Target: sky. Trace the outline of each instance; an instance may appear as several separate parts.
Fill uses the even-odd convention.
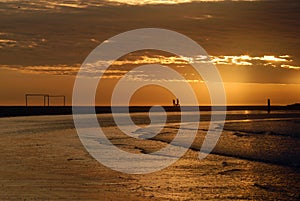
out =
[[[66,96],[68,106],[72,101],[72,93],[75,79],[81,65],[90,52],[99,45],[115,35],[134,29],[145,28],[160,28],[172,30],[185,35],[195,41],[205,49],[211,62],[217,67],[224,83],[228,105],[265,105],[267,99],[271,98],[272,104],[283,105],[300,102],[300,41],[299,37],[300,25],[300,4],[298,0],[232,1],[170,0],[164,1],[152,0],[135,1],[113,0],[101,1],[91,0],[81,1],[77,0],[57,1],[38,0],[36,1],[0,0],[0,105],[25,105],[24,94],[29,93],[41,93]],[[115,61],[100,81],[96,97],[96,105],[110,105],[112,92],[117,83],[129,71],[141,65],[156,63],[173,69],[179,72],[194,89],[200,105],[210,105],[210,99],[205,82],[189,65],[190,58],[185,58],[169,53],[152,50],[145,50],[128,54]],[[155,86],[147,86],[139,89],[131,99],[131,105],[170,105],[174,96],[171,91]],[[29,101],[30,105],[39,105],[43,103],[41,97],[31,97]],[[141,79],[146,79],[142,72],[136,72],[135,77]],[[53,98],[50,104],[57,105],[61,104],[61,100]],[[98,74],[92,70],[88,72],[89,77]],[[165,80],[172,83],[177,80]]]

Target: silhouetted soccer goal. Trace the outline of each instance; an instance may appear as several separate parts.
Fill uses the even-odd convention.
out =
[[[65,103],[66,99],[64,95],[57,95],[41,94],[25,94],[25,105],[28,106],[29,101],[29,97],[43,97],[43,105],[46,106],[50,106],[50,102],[51,98],[57,98],[62,99],[62,106],[65,106]]]

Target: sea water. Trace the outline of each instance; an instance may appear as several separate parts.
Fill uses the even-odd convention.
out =
[[[222,134],[219,139],[217,144],[212,153],[251,160],[297,167],[300,165],[300,111],[275,111],[269,114],[263,111],[228,111]],[[159,142],[170,143],[176,135],[181,125],[185,123],[185,129],[189,128],[189,123],[194,130],[195,122],[180,122],[180,112],[158,113],[152,114],[151,121],[148,113],[130,113],[131,118],[137,126],[132,132],[136,137],[144,141],[149,140]],[[74,129],[74,123],[71,115],[64,115],[60,116],[34,116],[10,118],[0,118],[0,133],[13,135],[16,134],[20,135],[24,134],[46,132],[57,130]],[[121,135],[127,139],[131,136],[124,135],[120,130],[116,130],[117,126],[111,114],[98,114],[99,127],[106,128],[106,135],[113,140]],[[201,119],[199,123],[196,137],[195,142],[190,148],[197,150],[201,148],[201,144],[206,136],[209,128],[211,113],[206,111],[200,113]],[[167,115],[167,122],[162,124],[161,120],[163,115]],[[115,114],[122,118],[123,114]],[[92,118],[88,115],[82,115],[88,118]],[[161,130],[161,133],[157,133],[157,130]],[[163,128],[163,129],[155,129],[156,127]],[[190,115],[194,115],[191,111]],[[183,142],[185,136],[183,134]],[[157,149],[162,146],[160,144]]]
[[[300,163],[300,113],[296,111],[275,111],[271,114],[261,111],[228,111],[223,131],[215,148],[213,149],[212,153],[227,156],[235,157],[243,159],[290,166],[299,167]],[[162,142],[171,143],[181,126],[185,123],[185,129],[195,129],[195,123],[199,123],[195,143],[189,148],[199,150],[207,134],[209,128],[211,112],[200,112],[201,118],[200,122],[180,122],[180,112],[175,113],[168,113],[168,119],[166,124],[164,124],[161,133],[156,133],[162,127],[159,116],[166,114],[162,113],[154,114],[154,118],[150,121],[147,113],[141,113],[131,114],[132,119],[139,125],[138,129],[132,131],[138,138],[158,141]],[[107,121],[110,115],[98,115],[100,121],[104,122],[105,126],[110,125],[108,122],[113,123],[113,121]],[[184,138],[189,136],[181,135],[182,141],[187,141]],[[218,126],[218,121],[214,123]],[[125,115],[120,113],[120,116]],[[156,118],[159,121],[155,122]],[[157,126],[159,129],[155,129]]]
[[[192,145],[188,147],[187,155],[182,157],[169,168],[153,173],[141,176],[131,176],[135,183],[129,182],[127,187],[135,192],[139,192],[143,195],[153,196],[158,199],[189,200],[233,200],[300,200],[299,187],[300,176],[299,171],[299,155],[300,111],[274,111],[269,114],[263,111],[228,111],[223,131],[212,153],[200,161],[197,157],[202,144],[209,128],[211,112],[200,112],[200,122],[194,122],[180,122],[180,112],[173,112],[167,113],[167,121],[157,135],[155,127],[162,127],[161,116],[166,113],[158,113],[152,114],[152,125],[148,113],[131,113],[131,120],[137,124],[136,130],[132,131],[135,137],[128,136],[121,132],[118,128],[111,114],[97,114],[99,123],[108,140],[115,146],[124,151],[134,154],[154,154],[159,150],[169,145],[180,148],[181,144],[171,143],[177,133],[180,126],[184,123],[186,129],[197,123],[196,136]],[[72,115],[63,115],[59,116],[39,116],[0,118],[0,135],[14,136],[25,135],[31,138],[38,134],[55,132],[63,134],[75,131]],[[100,143],[99,139],[94,138],[95,144]],[[183,141],[189,136],[181,135]],[[145,169],[152,162],[144,164]],[[172,153],[163,157],[173,157]],[[86,120],[92,117],[85,115]],[[122,119],[122,114],[116,114]],[[82,145],[77,149],[84,149]],[[122,167],[127,168],[126,163]]]

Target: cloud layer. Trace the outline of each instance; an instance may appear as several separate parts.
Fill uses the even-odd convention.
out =
[[[163,66],[170,67],[176,70],[184,76],[186,80],[169,79],[164,81],[174,81],[203,82],[200,75],[193,71],[189,64],[198,63],[205,63],[210,62],[214,64],[218,67],[225,82],[229,82],[278,83],[293,83],[300,84],[300,67],[291,65],[293,61],[290,55],[274,56],[251,56],[247,55],[233,56],[212,56],[208,57],[199,55],[192,58],[173,56],[151,55],[143,56],[130,55],[122,59],[113,62],[111,66],[106,71],[104,67],[113,61],[100,61],[90,64],[86,64],[82,70],[85,76],[92,77],[97,77],[101,75],[103,79],[119,79],[126,75],[130,71],[131,80],[139,81],[153,79],[157,79],[157,76],[155,76],[134,70],[137,66],[152,64],[159,64]],[[60,75],[67,75],[76,76],[80,68],[80,63],[72,66],[65,65],[47,66],[24,66],[14,65],[16,66],[3,65],[2,68],[19,71],[32,74],[35,73],[39,74]],[[250,79],[244,79],[245,76],[241,76],[241,70],[245,72],[248,77],[253,77]],[[272,76],[261,76],[261,74],[267,72],[272,73]],[[281,78],[284,74],[289,76],[284,79]],[[293,75],[293,79],[291,79],[291,75]],[[161,80],[165,80],[162,77]]]

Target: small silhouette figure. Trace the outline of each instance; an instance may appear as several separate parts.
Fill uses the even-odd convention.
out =
[[[176,106],[177,106],[181,105],[179,103],[179,99],[177,97],[176,102]]]
[[[171,100],[173,101],[173,106],[180,106],[179,101],[179,99],[177,97],[175,101],[175,99]]]

